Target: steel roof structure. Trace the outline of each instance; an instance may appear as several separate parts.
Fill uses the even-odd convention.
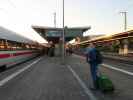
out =
[[[48,27],[40,26],[32,26],[33,29],[40,35],[44,38],[48,40],[49,41],[53,41],[54,43],[58,43],[61,36],[62,36],[63,28]],[[78,36],[79,36],[79,37],[83,35],[83,31],[84,32],[90,29],[90,27],[68,27],[70,28],[66,27],[65,28],[65,41],[69,41],[74,38]]]
[[[117,40],[123,39],[132,38],[133,36],[133,30],[128,30],[130,31],[120,32],[122,33],[117,33],[107,36],[107,35],[96,37],[95,38],[84,41],[83,41],[79,43],[78,44],[78,45],[82,44],[87,44],[91,42],[95,43],[98,42],[105,42]],[[74,44],[72,45],[77,45],[77,44],[72,43]]]

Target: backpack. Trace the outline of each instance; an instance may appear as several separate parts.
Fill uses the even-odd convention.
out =
[[[96,49],[96,61],[98,64],[102,64],[103,62],[103,57],[99,50]]]

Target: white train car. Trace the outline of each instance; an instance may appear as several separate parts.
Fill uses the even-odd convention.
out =
[[[32,58],[36,56],[40,53],[41,47],[38,43],[36,43],[33,41],[22,36],[18,35],[14,32],[8,30],[2,27],[0,27],[0,68],[4,68],[4,69],[11,66],[22,62]]]

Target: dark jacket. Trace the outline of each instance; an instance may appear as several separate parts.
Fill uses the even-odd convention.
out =
[[[96,63],[96,48],[90,48],[89,50],[88,48],[88,53],[86,54],[86,58],[87,62],[92,63]]]

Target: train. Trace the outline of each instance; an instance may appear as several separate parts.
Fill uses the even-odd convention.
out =
[[[44,46],[38,43],[23,36],[19,35],[18,34],[3,27],[0,27],[0,69],[5,69],[14,65],[21,63],[30,59],[36,57],[40,54],[44,47]]]

